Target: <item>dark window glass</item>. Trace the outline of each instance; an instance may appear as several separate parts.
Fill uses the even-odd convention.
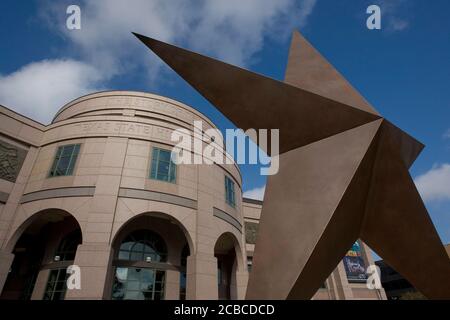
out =
[[[233,207],[235,207],[235,196],[234,183],[231,178],[230,178],[227,176],[225,176],[225,189],[226,203]]]
[[[80,148],[80,144],[70,145],[60,146],[57,151],[54,161],[49,174],[49,177],[64,176],[69,176],[73,174],[73,170],[75,165]]]
[[[66,271],[66,268],[61,268],[59,269],[55,269],[51,270],[49,276],[44,294],[43,300],[62,300],[64,299],[67,287],[66,282],[69,275]]]
[[[165,272],[163,271],[150,268],[129,268],[117,267],[116,269],[114,283],[113,282],[112,299],[115,300],[163,300],[164,298]]]
[[[174,183],[176,182],[176,165],[171,159],[171,151],[158,148],[153,148],[150,174],[150,178],[163,181]]]
[[[220,260],[217,261],[218,271],[217,276],[218,276],[217,280],[218,286],[221,286],[223,283],[222,266],[222,261]]]
[[[180,300],[186,300],[186,288],[187,276],[186,272],[187,262],[187,258],[190,254],[190,252],[188,244],[186,244],[183,249],[181,255],[181,259],[180,263],[181,267],[180,278]]]
[[[253,261],[253,257],[249,256],[247,258],[247,264],[248,272],[250,273],[252,270]]]
[[[59,261],[73,261],[75,258],[76,251],[78,246],[81,242],[81,232],[80,230],[76,230],[71,233],[62,239],[55,253],[55,257],[59,257]]]
[[[138,230],[129,234],[124,240],[120,246],[118,255],[118,259],[123,260],[139,261],[166,262],[167,258],[167,248],[163,239],[157,234],[149,230]]]

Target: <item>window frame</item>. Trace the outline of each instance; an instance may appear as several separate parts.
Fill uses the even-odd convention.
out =
[[[234,208],[236,208],[236,196],[235,183],[232,178],[231,178],[227,175],[225,175],[225,202],[230,206]],[[231,190],[228,189],[231,187]],[[229,196],[230,194],[231,198]]]
[[[80,153],[81,147],[81,143],[75,143],[71,144],[63,145],[58,146],[54,155],[52,164],[50,170],[48,174],[48,178],[61,177],[68,176],[72,176],[75,171],[75,167],[77,162],[78,156]],[[66,168],[64,174],[58,175],[56,173],[64,152],[64,148],[73,147],[72,151],[69,158],[69,162]]]
[[[167,263],[169,254],[167,244],[164,238],[156,232],[146,229],[136,229],[128,234],[121,242],[117,249],[116,258],[117,262],[145,262],[147,265],[146,256],[151,256],[151,263]],[[125,243],[130,243],[130,247],[128,249],[124,248]],[[155,244],[157,244],[164,250],[162,251],[158,250]],[[132,257],[138,255],[141,259],[136,260]],[[146,246],[152,249],[152,252],[146,250]],[[158,257],[157,259],[153,259],[153,256]],[[123,257],[128,254],[127,258]],[[142,239],[138,237],[142,235]]]
[[[63,262],[64,261],[74,261],[76,254],[78,246],[82,243],[82,239],[81,230],[77,229],[70,232],[60,239],[59,244],[54,253],[54,257],[58,256],[61,258],[57,261]],[[72,258],[74,259],[69,259]]]
[[[67,291],[67,280],[69,276],[67,272],[67,267],[62,267],[64,268],[60,268],[50,269],[46,283],[46,285],[43,296],[43,300],[53,301],[58,300],[65,300],[65,298]],[[58,282],[59,282],[64,282],[63,289],[61,290],[57,290],[57,286]],[[53,273],[56,273],[56,276],[55,281],[50,281],[50,277],[51,278]],[[55,299],[55,295],[56,293],[60,293],[59,299]],[[49,299],[47,299],[47,294],[51,295]],[[62,281],[61,278],[65,279]]]
[[[179,288],[180,288],[179,296],[179,300],[186,300],[187,278],[187,259],[190,255],[190,249],[188,244],[186,243],[182,250],[180,260],[180,284]]]
[[[149,179],[176,184],[177,182],[177,166],[172,160],[172,151],[162,148],[154,146],[152,149],[150,156],[150,166]],[[168,152],[170,156],[169,158],[168,165],[167,180],[165,179],[158,178],[159,170],[158,170],[160,162],[168,162],[164,160],[160,160],[160,156],[161,152]],[[157,153],[156,159],[153,157],[156,151]],[[155,172],[153,175],[153,167],[155,165]],[[171,175],[173,172],[173,181]]]
[[[111,300],[136,300],[134,299],[126,299],[115,297],[114,294],[119,291],[115,286],[118,282],[124,286],[122,290],[124,294],[131,292],[140,293],[140,292],[151,293],[151,299],[146,299],[143,293],[144,299],[137,299],[142,301],[149,300],[165,300],[167,279],[166,280],[167,275],[166,270],[162,270],[157,268],[147,267],[143,268],[132,266],[124,267],[118,266],[114,266],[114,274],[117,275],[119,269],[126,270],[127,277],[121,281],[114,277],[111,293]],[[151,289],[142,290],[142,288],[137,289],[136,287],[129,288],[130,283],[138,284],[140,288],[144,282],[142,279],[144,272],[153,272],[153,279]],[[139,279],[135,279],[129,278],[129,273],[139,270],[140,269],[139,275]],[[158,295],[159,299],[155,299]]]
[[[142,229],[136,229],[129,232],[117,245],[115,249],[115,259],[112,265],[114,269],[114,274],[117,275],[119,269],[126,270],[127,274],[127,278],[123,280],[118,280],[118,278],[114,277],[111,290],[111,300],[125,300],[114,296],[119,290],[114,286],[120,283],[124,286],[122,291],[125,295],[128,292],[142,292],[151,293],[151,299],[144,298],[144,300],[165,300],[167,280],[167,270],[170,270],[169,255],[169,248],[165,240],[158,232],[146,228]],[[153,280],[152,289],[147,289],[143,291],[140,289],[131,289],[127,286],[132,282],[140,286],[143,282],[141,278],[137,280],[128,277],[130,272],[138,269],[145,270],[145,272],[153,272]],[[151,254],[160,257],[157,259],[153,259],[149,262],[146,261],[146,254],[150,254],[150,252],[146,253],[146,245],[152,249]],[[137,254],[141,255],[139,260],[133,259],[133,254]],[[154,297],[160,297],[157,299]]]

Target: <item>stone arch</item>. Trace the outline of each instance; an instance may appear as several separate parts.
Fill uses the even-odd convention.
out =
[[[238,270],[242,270],[244,264],[241,246],[236,236],[230,232],[223,232],[217,239],[214,246],[214,255],[217,260],[218,284],[218,295],[219,299],[237,299],[238,295],[237,282],[237,274]]]
[[[39,211],[35,213],[30,216],[15,229],[8,239],[5,246],[5,251],[12,252],[16,244],[19,239],[28,228],[41,220],[41,222],[51,222],[56,220],[54,219],[69,217],[73,219],[76,222],[82,233],[83,230],[80,223],[76,218],[76,217],[69,212],[63,209],[57,208],[47,208]]]
[[[146,216],[158,218],[166,219],[175,224],[180,228],[183,233],[189,247],[190,253],[193,254],[195,250],[194,243],[191,236],[189,232],[183,223],[178,219],[170,214],[158,211],[148,211],[135,215],[126,221],[122,223],[122,224],[114,233],[111,237],[111,244],[112,248],[116,244],[123,232],[129,225],[131,223],[142,217]]]
[[[110,294],[111,299],[179,299],[181,295],[180,279],[185,268],[181,264],[181,253],[184,247],[188,247],[190,252],[194,251],[193,243],[190,235],[182,223],[172,216],[161,212],[150,211],[136,215],[126,221],[116,230],[112,236],[111,244],[113,256],[112,261],[109,266],[107,290]],[[166,259],[159,260],[160,255],[156,254],[158,246],[154,238],[164,242]],[[134,280],[140,281],[139,290],[135,290],[128,284]],[[143,251],[131,252],[129,248],[137,248],[141,245]],[[153,285],[147,285],[147,279],[154,281]],[[139,240],[131,235],[138,234],[142,236]],[[152,234],[154,239],[149,241],[145,240]],[[152,259],[154,254],[157,259]]]
[[[55,300],[64,299],[66,294],[66,287],[57,287],[55,284],[65,280],[67,266],[73,264],[77,250],[82,241],[83,236],[81,226],[75,217],[64,209],[52,208],[38,211],[27,218],[18,227],[14,229],[5,246],[5,251],[12,254],[11,267],[1,292],[1,299],[40,299]],[[69,240],[68,235],[73,235]],[[65,241],[64,246],[60,245]]]

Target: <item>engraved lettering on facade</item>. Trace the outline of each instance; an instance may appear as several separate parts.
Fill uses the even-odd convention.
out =
[[[84,133],[91,134],[108,134],[115,135],[119,134],[145,136],[149,137],[152,133],[152,126],[143,124],[136,123],[116,122],[94,122],[90,123],[85,123],[76,125],[78,129]],[[158,130],[158,135],[165,138],[165,139],[170,140],[171,131],[166,129],[160,128],[163,131],[159,132]]]

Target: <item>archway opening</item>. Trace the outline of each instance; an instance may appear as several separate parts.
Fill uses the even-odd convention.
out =
[[[219,300],[225,300],[236,299],[236,279],[237,259],[236,240],[231,233],[223,233],[218,239],[214,248],[214,254],[217,260],[217,266],[218,296]]]
[[[152,300],[177,299],[185,297],[185,287],[183,292],[182,284],[183,274],[186,278],[186,265],[182,263],[188,258],[183,256],[185,247],[189,248],[188,241],[179,223],[169,216],[161,213],[145,213],[134,218],[126,223],[118,232],[113,242],[114,257],[110,271],[111,277],[111,300]]]
[[[66,281],[68,274],[66,273],[67,267],[73,263],[78,245],[82,243],[82,235],[80,226],[74,217],[64,211],[56,209],[50,209],[35,214],[22,224],[11,241],[17,241],[10,244],[14,258],[10,271],[1,294],[0,299],[27,300],[31,299],[60,300],[64,299],[67,288]]]
[[[190,257],[190,251],[189,246],[186,242],[186,244],[183,248],[181,254],[180,267],[181,265],[180,276],[180,300],[186,300],[187,279],[187,259],[189,255]]]

